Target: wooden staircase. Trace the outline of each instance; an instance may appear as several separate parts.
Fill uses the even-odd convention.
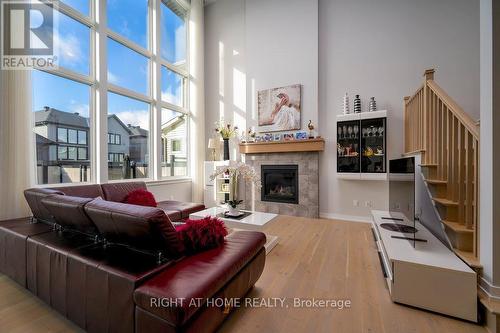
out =
[[[478,248],[479,198],[478,186],[479,182],[479,127],[463,109],[454,102],[434,80],[434,69],[424,71],[425,81],[413,96],[404,97],[405,154],[421,153],[421,168],[431,193],[445,230],[456,253],[459,257],[476,270],[480,269]]]

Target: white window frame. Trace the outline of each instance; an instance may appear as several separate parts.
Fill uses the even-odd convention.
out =
[[[189,26],[190,4],[184,0],[174,0],[186,10],[185,24],[186,34],[186,63],[185,68],[178,68],[171,64],[161,57],[161,6],[162,0],[148,0],[148,49],[144,48],[113,31],[107,27],[107,0],[89,0],[89,16],[86,16],[63,2],[59,2],[58,11],[90,29],[89,76],[61,67],[55,70],[45,69],[36,69],[86,85],[90,87],[89,106],[90,130],[87,134],[87,158],[90,162],[91,172],[88,183],[108,183],[108,131],[107,127],[108,105],[107,95],[110,92],[141,101],[150,104],[150,123],[148,155],[148,178],[139,178],[145,181],[177,181],[181,178],[189,178],[191,171],[188,166],[187,177],[162,177],[161,162],[161,112],[162,108],[169,109],[186,115],[187,127],[186,135],[187,155],[189,157],[190,138],[189,127],[189,120],[191,116],[189,101],[189,53]],[[148,88],[148,95],[144,94],[107,82],[107,41],[109,37],[113,40],[148,58],[149,65]],[[163,101],[161,97],[161,65],[184,77],[183,107]],[[57,184],[41,184],[37,186],[57,186]],[[115,182],[129,181],[124,179]],[[130,179],[131,182],[138,179]]]

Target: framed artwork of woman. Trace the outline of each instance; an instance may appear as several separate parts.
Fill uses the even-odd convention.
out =
[[[301,84],[290,85],[290,86],[275,88],[264,90],[258,92],[258,123],[260,132],[270,132],[296,130],[301,129]]]

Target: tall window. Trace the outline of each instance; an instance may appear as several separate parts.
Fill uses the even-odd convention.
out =
[[[161,78],[161,102],[162,106],[161,113],[161,144],[162,148],[161,155],[161,177],[188,176],[188,127],[189,115],[187,101],[187,51],[186,10],[172,0],[168,0],[161,3],[160,38]]]
[[[187,101],[188,90],[187,27],[186,22],[189,9],[185,0],[61,0],[56,14],[60,30],[54,36],[55,49],[59,52],[59,68],[55,70],[34,70],[32,74],[33,89],[34,135],[36,142],[37,180],[39,184],[86,182],[140,178],[154,179],[188,175],[188,135],[189,109]],[[107,116],[107,131],[98,131],[92,124]],[[94,180],[92,170],[101,170],[100,165],[107,165],[108,173]],[[154,160],[160,160],[161,169],[150,168]],[[98,84],[97,77],[107,76],[107,84]],[[105,103],[99,103],[95,96],[105,96]],[[152,127],[151,123],[161,123],[160,129]],[[106,149],[106,154],[93,154]],[[107,26],[99,26],[97,22],[105,22]],[[153,42],[152,37],[157,35],[158,41]],[[162,147],[153,152],[153,146]]]

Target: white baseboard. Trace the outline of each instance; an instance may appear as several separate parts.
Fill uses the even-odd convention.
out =
[[[354,222],[367,223],[371,223],[371,217],[367,216],[357,216],[340,214],[332,213],[320,212],[320,218],[330,219],[347,221]]]

